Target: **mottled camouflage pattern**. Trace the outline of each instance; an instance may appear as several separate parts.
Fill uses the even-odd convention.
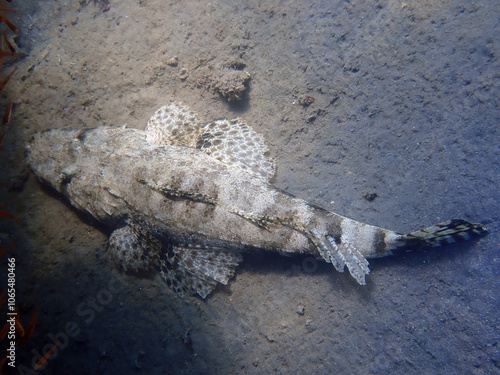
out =
[[[37,135],[29,146],[29,165],[38,178],[66,196],[74,207],[88,214],[115,230],[110,237],[110,248],[118,264],[124,269],[157,269],[170,287],[182,294],[196,293],[205,298],[218,283],[227,284],[241,258],[240,253],[262,249],[287,253],[307,253],[331,263],[340,273],[347,266],[354,278],[361,284],[365,284],[365,275],[369,273],[367,258],[386,256],[398,250],[439,245],[469,238],[486,230],[480,225],[457,219],[405,235],[358,222],[324,210],[274,188],[270,183],[274,173],[274,164],[269,158],[262,137],[241,120],[220,120],[204,125],[187,108],[177,104],[171,104],[158,110],[148,123],[145,131],[133,129],[104,127],[88,130],[53,130]]]

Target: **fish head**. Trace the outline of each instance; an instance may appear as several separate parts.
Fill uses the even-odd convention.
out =
[[[76,130],[55,129],[41,133],[36,134],[28,144],[27,149],[27,160],[30,168],[41,181],[48,184],[61,193],[64,185],[71,181],[72,177],[81,172],[81,168],[78,164],[86,150],[83,146],[86,130]]]

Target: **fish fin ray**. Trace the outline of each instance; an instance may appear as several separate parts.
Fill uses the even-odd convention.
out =
[[[344,238],[340,241],[336,240],[334,236],[314,230],[310,230],[308,236],[318,250],[323,259],[327,262],[332,264],[338,272],[343,272],[346,265],[350,273],[360,285],[366,285],[365,276],[370,273],[369,264],[366,258],[352,245]]]
[[[169,145],[195,148],[201,133],[202,125],[197,118],[195,114],[186,107],[181,104],[176,103],[172,103],[158,109],[148,122],[145,129],[146,135],[146,139],[149,143],[160,146],[164,146]]]
[[[160,268],[160,272],[167,284],[171,288],[182,296],[198,293],[203,299],[212,292],[218,283],[226,285],[234,274],[234,270],[242,259],[241,255],[234,251],[218,247],[200,246],[196,247],[182,246],[173,246],[165,252],[164,251]]]
[[[203,126],[202,132],[197,144],[197,148],[209,155],[222,162],[262,178],[267,181],[271,181],[275,174],[275,165],[268,155],[269,151],[263,140],[262,136],[254,130],[240,118],[237,118],[232,120],[222,119],[214,121]]]
[[[150,270],[158,259],[161,252],[161,242],[150,232],[146,229],[130,220],[127,220],[124,226],[122,226],[113,231],[109,239],[109,250],[114,261],[118,265],[125,271],[132,270],[136,272],[140,270]]]
[[[413,250],[422,247],[436,247],[457,242],[469,240],[486,235],[489,231],[480,224],[475,224],[462,219],[452,219],[420,230],[414,231],[406,235],[401,235],[396,246],[396,250]]]
[[[354,247],[345,243],[339,244],[340,251],[344,258],[345,263],[348,268],[350,273],[357,282],[361,285],[366,285],[365,277],[370,271],[369,267],[369,263],[365,257]]]
[[[206,298],[215,288],[218,283],[226,285],[234,274],[235,269],[242,260],[241,254],[235,251],[213,246],[203,246],[173,245],[159,239],[154,233],[154,229],[145,227],[128,218],[123,225],[113,231],[109,239],[109,250],[114,262],[125,271],[136,271],[157,269],[169,287],[182,296],[198,293],[202,298]]]
[[[262,136],[256,132],[240,118],[231,120],[223,119],[217,120],[204,125],[198,120],[197,115],[181,104],[173,103],[158,109],[148,122],[145,129],[147,142],[160,146],[165,146],[169,145],[196,148],[218,160],[226,164],[240,169],[255,176],[271,181],[275,174],[275,165],[268,155],[269,151],[263,140]]]

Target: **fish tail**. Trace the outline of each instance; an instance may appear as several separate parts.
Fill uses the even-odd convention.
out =
[[[401,236],[398,240],[396,250],[412,250],[424,247],[436,247],[449,244],[473,239],[487,234],[489,231],[480,224],[472,223],[462,219],[452,219],[423,229],[411,232],[409,234]]]
[[[305,233],[316,247],[322,258],[333,264],[337,271],[342,272],[346,266],[358,283],[362,285],[366,284],[365,276],[370,272],[367,259],[389,256],[403,251],[414,250],[426,247],[435,247],[472,239],[485,235],[488,231],[480,224],[476,224],[460,219],[455,219],[443,222],[424,229],[414,231],[404,235],[385,229],[355,221],[329,212],[322,220],[324,224],[321,230],[312,229]]]

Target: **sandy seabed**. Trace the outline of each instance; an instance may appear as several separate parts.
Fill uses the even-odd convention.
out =
[[[0,247],[15,241],[18,246],[1,259],[0,277],[7,278],[7,256],[16,258],[17,300],[23,324],[28,322],[36,300],[40,304],[35,334],[17,349],[16,363],[30,369],[36,351],[43,354],[58,339],[62,341],[42,373],[51,374],[494,374],[500,372],[500,325],[499,188],[500,184],[499,87],[500,6],[493,0],[474,3],[460,0],[308,1],[172,1],[158,0],[62,1],[13,2],[21,12],[10,17],[19,28],[17,43],[23,57],[4,66],[4,73],[18,67],[1,97],[16,104],[0,158],[2,208],[25,219],[21,222],[0,218]],[[204,300],[196,297],[181,299],[168,289],[157,275],[122,274],[107,256],[107,233],[82,217],[27,172],[24,147],[33,134],[52,128],[91,128],[104,125],[143,128],[156,109],[175,100],[192,108],[203,121],[240,116],[265,137],[278,168],[275,186],[341,215],[404,233],[455,217],[483,223],[492,233],[478,242],[370,261],[372,271],[364,288],[323,262],[312,268],[300,257],[287,258],[272,254],[247,254],[233,281]]]

